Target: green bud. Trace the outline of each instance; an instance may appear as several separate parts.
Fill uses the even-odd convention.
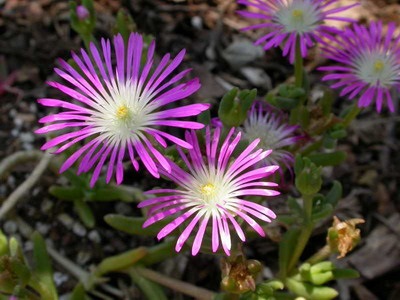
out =
[[[252,274],[258,274],[262,269],[262,264],[257,260],[247,260],[246,262],[248,271]]]
[[[7,238],[0,229],[0,257],[4,256],[4,255],[8,254],[8,243]]]
[[[271,104],[279,108],[284,109],[290,110],[294,108],[298,105],[300,101],[299,98],[289,98],[278,96],[276,96]]]
[[[228,292],[232,292],[236,290],[237,288],[236,281],[232,278],[228,276],[227,276],[223,278],[221,282],[221,289]]]
[[[332,271],[327,271],[329,272],[315,273],[310,273],[310,277],[309,281],[312,283],[316,285],[321,285],[329,281],[334,279],[334,276]]]
[[[236,88],[232,89],[232,90],[225,94],[221,101],[218,112],[218,115],[220,119],[226,126],[231,127],[238,127],[244,122],[247,117],[247,111],[251,106],[257,94],[257,89],[240,91]]]
[[[322,180],[321,175],[322,167],[318,167],[308,158],[303,158],[304,166],[300,172],[296,174],[295,184],[297,189],[304,195],[313,195],[319,191],[322,185]]]
[[[305,96],[305,90],[302,88],[297,87],[293,85],[281,84],[279,87],[278,92],[279,96],[293,99],[300,98],[304,96]]]
[[[71,27],[81,36],[83,40],[87,43],[91,40],[93,31],[95,27],[96,23],[96,19],[95,14],[93,0],[83,0],[81,5],[78,6],[76,1],[70,1],[70,17]]]
[[[315,286],[312,284],[296,280],[292,278],[287,278],[285,283],[287,288],[294,293],[299,296],[304,297],[309,300],[328,300],[333,299],[338,296],[338,292],[330,287],[320,286]]]
[[[333,263],[329,261],[324,261],[313,265],[310,270],[312,274],[313,273],[318,273],[330,271],[334,269],[335,267]]]

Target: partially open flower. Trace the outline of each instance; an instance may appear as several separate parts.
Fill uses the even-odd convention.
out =
[[[389,24],[385,33],[381,22],[372,22],[368,27],[355,24],[352,28],[348,28],[336,37],[336,43],[327,45],[323,48],[326,57],[338,63],[340,65],[322,67],[318,69],[330,72],[322,78],[325,80],[332,80],[336,82],[330,86],[333,88],[342,88],[340,96],[348,95],[349,100],[359,96],[358,107],[365,107],[371,105],[374,101],[378,112],[382,110],[383,103],[386,103],[390,111],[394,112],[394,107],[391,94],[391,89],[396,89],[400,91],[400,36],[393,36],[396,29],[394,22]]]
[[[327,242],[330,247],[332,252],[336,252],[339,253],[338,258],[342,258],[355,247],[358,243],[360,239],[360,230],[356,228],[356,224],[361,224],[365,222],[363,219],[352,219],[344,221],[340,221],[335,215],[334,220],[332,226],[328,230]]]
[[[229,293],[242,294],[250,290],[254,291],[256,288],[256,278],[261,271],[262,270],[262,266],[260,262],[256,260],[246,260],[242,255],[238,255],[234,260],[228,260],[225,258],[222,259],[221,264],[222,275],[221,288]]]
[[[250,142],[258,138],[260,142],[258,146],[261,149],[271,149],[272,153],[258,164],[268,165],[272,164],[277,165],[284,166],[289,169],[292,168],[294,159],[292,154],[283,148],[294,144],[302,137],[295,134],[295,131],[300,127],[296,125],[291,125],[286,121],[282,112],[273,109],[264,105],[260,102],[256,102],[249,111],[247,119],[239,129],[242,133],[244,139]]]
[[[88,10],[85,6],[81,5],[78,5],[76,9],[76,13],[79,19],[80,20],[82,21],[88,18],[90,14]]]
[[[331,38],[333,33],[339,31],[332,27],[325,25],[325,20],[331,20],[353,22],[353,19],[346,18],[334,15],[340,12],[344,11],[359,4],[355,4],[334,8],[329,8],[339,0],[238,0],[238,4],[242,4],[257,10],[256,12],[242,11],[237,12],[242,16],[250,18],[261,19],[263,23],[243,28],[242,30],[250,30],[254,29],[267,28],[270,32],[257,40],[255,45],[264,45],[265,50],[282,45],[284,57],[288,55],[292,64],[295,58],[296,44],[297,38],[300,43],[300,50],[303,57],[307,56],[307,48],[313,46],[315,42],[320,42],[324,37]]]
[[[207,126],[205,140],[205,158],[195,131],[186,131],[186,141],[194,147],[186,154],[178,147],[180,155],[188,170],[187,172],[171,161],[171,173],[161,170],[159,172],[177,183],[178,189],[161,189],[148,191],[147,194],[160,196],[140,202],[138,207],[150,207],[149,217],[143,225],[146,227],[158,221],[174,216],[176,217],[157,234],[158,239],[165,237],[187,221],[185,227],[179,237],[176,246],[176,251],[180,251],[194,229],[198,228],[194,238],[192,249],[192,255],[196,255],[200,250],[208,225],[211,225],[212,252],[216,252],[221,245],[226,254],[230,256],[231,242],[231,229],[235,232],[241,241],[245,241],[245,234],[242,227],[246,224],[252,228],[261,236],[266,236],[263,230],[253,217],[257,218],[264,222],[269,222],[276,217],[273,211],[259,204],[243,199],[247,196],[254,195],[264,197],[279,195],[279,192],[269,189],[278,185],[275,183],[262,180],[271,175],[279,168],[275,164],[256,168],[252,167],[270,154],[271,150],[264,151],[256,148],[260,140],[255,140],[235,158],[232,155],[241,138],[241,133],[234,134],[233,127],[220,146],[220,128],[215,128],[213,135]]]
[[[154,141],[166,148],[166,139],[185,148],[192,148],[190,144],[163,131],[160,127],[180,127],[192,129],[199,129],[205,127],[201,123],[189,121],[175,120],[184,117],[197,115],[208,108],[209,104],[200,103],[162,110],[166,105],[184,99],[199,89],[200,84],[197,78],[174,86],[191,70],[185,70],[172,77],[171,75],[183,60],[185,53],[183,49],[171,62],[169,54],[165,55],[158,65],[154,63],[155,42],[152,42],[145,51],[142,37],[138,34],[132,33],[126,47],[121,34],[114,37],[115,63],[113,65],[111,41],[102,39],[100,52],[92,42],[89,53],[82,49],[80,57],[73,52],[72,56],[76,67],[72,66],[63,60],[59,60],[62,69],[55,68],[55,72],[68,83],[67,85],[57,82],[47,82],[50,86],[55,87],[73,100],[39,99],[38,102],[45,106],[62,108],[62,112],[44,117],[38,122],[54,124],[42,126],[36,133],[46,133],[73,128],[74,132],[61,134],[45,143],[40,149],[44,150],[62,145],[55,153],[60,153],[86,139],[86,143],[72,154],[61,167],[60,172],[65,171],[80,159],[78,173],[87,172],[94,167],[91,183],[92,187],[97,180],[103,166],[108,163],[106,178],[108,183],[115,172],[117,184],[123,181],[123,161],[127,153],[136,171],[140,167],[135,157],[137,154],[148,171],[155,177],[159,177],[157,163],[169,172],[171,169],[165,157],[153,146]],[[140,62],[146,57],[144,64]]]

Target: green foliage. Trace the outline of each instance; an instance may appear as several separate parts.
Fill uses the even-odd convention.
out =
[[[135,268],[132,268],[129,273],[132,280],[139,288],[143,293],[146,297],[146,299],[168,300],[162,288],[157,284],[143,277],[138,274]]]
[[[287,278],[285,282],[288,289],[297,295],[305,297],[308,299],[313,299],[317,300],[322,299],[334,299],[337,295],[337,291],[329,287],[323,285],[331,281],[346,277],[347,279],[360,277],[357,271],[350,269],[337,269],[333,263],[329,261],[323,261],[312,265],[308,263],[302,264],[299,268],[299,273],[289,278]]]
[[[89,43],[94,41],[93,33],[96,23],[96,17],[95,13],[93,0],[82,0],[82,6],[87,9],[88,13],[89,13],[88,17],[82,19],[78,17],[77,11],[78,5],[76,1],[70,1],[70,22],[71,26],[81,37],[84,42],[87,49],[89,48]]]
[[[56,186],[54,185],[49,188],[49,193],[61,200],[69,201],[73,202],[74,208],[80,219],[87,227],[92,228],[95,226],[96,222],[95,217],[92,210],[87,202],[118,201],[118,200],[126,202],[140,201],[144,199],[142,192],[138,189],[123,186],[111,185],[113,184],[107,185],[99,181],[94,188],[90,188],[90,177],[86,175],[77,175],[70,170],[64,173],[66,178],[70,181],[70,186]]]
[[[257,94],[257,89],[249,90],[241,90],[240,92],[238,88],[234,88],[224,95],[221,101],[219,108],[218,114],[219,118],[223,123],[226,127],[238,127],[244,122],[247,117],[247,112],[251,106]]]
[[[137,31],[137,26],[130,14],[125,10],[124,9],[120,9],[117,14],[115,27],[114,28],[114,33],[117,34],[121,34],[124,39],[125,42],[127,42],[129,38],[131,32],[133,32]]]
[[[295,172],[296,176],[295,183],[297,189],[304,195],[312,195],[318,192],[322,185],[322,176],[321,178],[322,167],[318,166],[314,163],[308,157],[304,157],[304,158],[297,154],[295,164]]]
[[[53,274],[50,259],[47,253],[45,242],[39,233],[35,232],[32,237],[33,241],[33,255],[35,267],[31,268],[26,261],[18,241],[14,238],[7,239],[4,234],[0,231],[0,246],[1,250],[0,263],[0,292],[4,294],[13,295],[22,300],[34,300],[38,299],[45,300],[57,300],[58,296],[53,279]]]
[[[104,219],[110,226],[116,229],[133,235],[150,236],[156,236],[159,230],[163,227],[168,224],[171,220],[168,219],[160,221],[146,228],[143,228],[143,224],[147,219],[144,217],[129,217],[121,215],[115,214],[107,214]]]
[[[94,273],[95,276],[99,277],[107,273],[120,270],[125,269],[133,265],[144,257],[148,254],[147,248],[143,247],[138,247],[140,248],[133,249],[117,255],[105,258],[97,267]]]

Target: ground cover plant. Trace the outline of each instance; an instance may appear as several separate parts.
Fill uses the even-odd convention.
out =
[[[345,147],[347,142],[362,138],[362,133],[353,134],[363,118],[373,118],[378,125],[384,117],[392,120],[389,138],[394,134],[400,86],[400,26],[386,20],[360,20],[353,12],[361,7],[359,1],[319,0],[238,0],[213,3],[219,13],[231,11],[237,37],[247,36],[247,40],[235,42],[221,51],[218,40],[226,40],[222,22],[210,13],[210,4],[193,2],[183,5],[176,2],[161,5],[161,15],[176,16],[179,20],[168,19],[182,34],[164,34],[143,25],[156,9],[146,2],[124,3],[83,1],[68,1],[62,26],[53,27],[60,32],[66,29],[77,41],[73,47],[67,43],[58,57],[46,70],[48,77],[40,91],[29,97],[37,121],[27,127],[40,151],[31,149],[14,153],[8,149],[0,165],[0,174],[6,183],[2,191],[6,196],[0,208],[3,229],[0,233],[0,299],[249,299],[344,299],[374,297],[364,284],[389,272],[396,272],[398,249],[397,206],[388,199],[396,193],[396,164],[394,140],[378,154],[384,168],[370,162],[374,157],[368,154],[363,163],[372,163],[355,184],[351,171],[364,161]],[[0,93],[19,101],[27,97],[23,90],[13,86],[16,75],[8,72],[4,58]],[[378,213],[364,213],[351,200],[354,193],[378,199]],[[11,174],[36,159],[40,162],[17,187]],[[215,29],[207,44],[189,45],[206,26]],[[370,214],[385,226],[371,229],[367,241],[362,244],[361,229],[371,228]],[[390,292],[375,288],[380,297],[397,299],[396,281],[389,281]],[[111,30],[104,30],[101,9],[108,4],[114,16],[108,19]],[[270,77],[262,68],[264,61],[277,61],[269,67]],[[5,4],[5,13],[19,7],[12,1]],[[382,135],[371,124],[366,136]],[[359,185],[374,189],[374,195],[364,189],[354,187]],[[190,21],[185,19],[185,8],[190,10]],[[383,255],[382,262],[374,261],[373,256]],[[383,186],[383,178],[392,180]]]

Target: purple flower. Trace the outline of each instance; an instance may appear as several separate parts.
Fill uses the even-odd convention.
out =
[[[258,164],[261,165],[271,165],[269,164],[279,165],[284,164],[286,168],[291,169],[293,165],[293,156],[290,152],[283,149],[284,147],[293,145],[303,137],[295,135],[295,131],[300,127],[296,125],[289,125],[285,120],[282,112],[265,106],[260,102],[255,102],[249,112],[247,119],[239,130],[241,130],[244,138],[250,142],[258,138],[260,139],[259,148],[264,149],[271,149],[272,153]]]
[[[322,78],[325,80],[333,80],[337,82],[330,86],[333,88],[342,88],[340,96],[349,95],[349,100],[359,96],[358,107],[364,107],[369,106],[375,100],[377,112],[380,112],[385,101],[390,111],[394,112],[394,107],[390,91],[394,86],[400,91],[400,36],[395,37],[394,34],[396,27],[393,22],[388,25],[387,32],[383,32],[382,22],[372,22],[369,27],[355,24],[352,28],[345,29],[336,39],[336,43],[332,45],[328,45],[323,48],[327,57],[339,63],[341,65],[335,66],[320,67],[319,70],[327,71],[330,73]]]
[[[193,233],[194,239],[192,249],[192,255],[196,255],[199,251],[208,226],[211,225],[211,240],[212,251],[216,252],[221,245],[226,254],[230,255],[231,243],[230,229],[234,231],[242,241],[245,241],[245,234],[239,223],[247,224],[255,230],[260,236],[265,236],[263,229],[253,218],[255,217],[265,222],[271,222],[276,216],[270,209],[242,198],[249,196],[274,196],[280,193],[268,187],[277,187],[276,183],[264,181],[262,180],[274,173],[279,167],[275,165],[253,169],[253,166],[268,156],[272,151],[255,150],[260,140],[255,140],[234,159],[232,155],[241,138],[240,132],[235,135],[233,127],[219,147],[221,129],[217,127],[212,135],[207,126],[205,138],[205,156],[204,158],[195,131],[186,131],[186,141],[194,146],[186,155],[179,146],[178,149],[179,153],[184,163],[188,167],[188,172],[171,162],[172,173],[159,170],[162,174],[174,181],[177,185],[178,189],[159,189],[146,192],[151,195],[161,194],[154,198],[148,199],[140,203],[138,207],[145,207],[150,206],[149,217],[143,225],[143,228],[163,219],[171,217],[175,218],[158,233],[157,238],[161,239],[169,234],[185,222],[185,227],[179,237],[175,248],[178,253],[197,225],[197,234]]]
[[[355,20],[347,18],[332,16],[333,15],[353,7],[357,4],[328,9],[326,8],[339,1],[337,0],[238,0],[237,2],[257,10],[257,12],[237,11],[240,15],[250,18],[261,19],[263,23],[246,27],[241,30],[249,30],[263,28],[269,28],[269,33],[258,39],[254,44],[259,45],[264,44],[264,50],[283,45],[283,57],[288,55],[292,64],[295,58],[296,44],[297,36],[299,38],[301,54],[304,58],[307,54],[307,48],[313,46],[314,42],[322,42],[322,38],[331,38],[332,34],[339,31],[332,27],[324,25],[325,20],[332,20],[350,22]]]
[[[78,7],[77,5],[76,12],[77,15],[80,21],[84,20],[88,18],[90,14],[88,10],[85,6],[81,5],[79,5]]]
[[[65,85],[57,82],[47,83],[73,99],[68,101],[48,98],[38,100],[39,103],[45,106],[62,108],[62,112],[41,118],[40,123],[55,122],[38,129],[36,133],[46,133],[65,129],[74,128],[73,132],[63,133],[44,144],[41,149],[45,150],[62,144],[55,153],[60,153],[81,141],[85,140],[85,144],[72,154],[61,167],[60,172],[65,171],[80,158],[78,173],[87,172],[94,167],[91,185],[95,184],[104,165],[108,164],[106,178],[108,183],[115,172],[117,184],[123,181],[123,158],[128,154],[134,168],[138,171],[139,165],[135,157],[137,154],[150,173],[155,177],[159,177],[157,165],[161,165],[168,173],[171,169],[168,160],[154,147],[153,141],[166,148],[166,139],[185,148],[193,148],[190,144],[159,129],[160,126],[165,126],[195,129],[203,129],[204,125],[196,122],[176,120],[174,119],[196,115],[209,108],[208,104],[181,105],[176,108],[160,109],[164,106],[187,97],[199,89],[200,85],[198,78],[172,86],[182,79],[190,70],[183,71],[174,76],[170,76],[183,60],[185,52],[183,49],[171,62],[169,54],[165,55],[158,64],[154,64],[155,42],[151,43],[148,48],[145,63],[141,64],[145,52],[142,37],[138,34],[131,34],[126,47],[122,35],[114,36],[114,45],[116,65],[112,63],[112,52],[110,40],[101,40],[101,52],[91,43],[89,54],[82,49],[80,57],[72,52],[72,57],[77,67],[73,67],[63,60],[60,60],[61,69],[55,68],[55,72],[69,84]]]

